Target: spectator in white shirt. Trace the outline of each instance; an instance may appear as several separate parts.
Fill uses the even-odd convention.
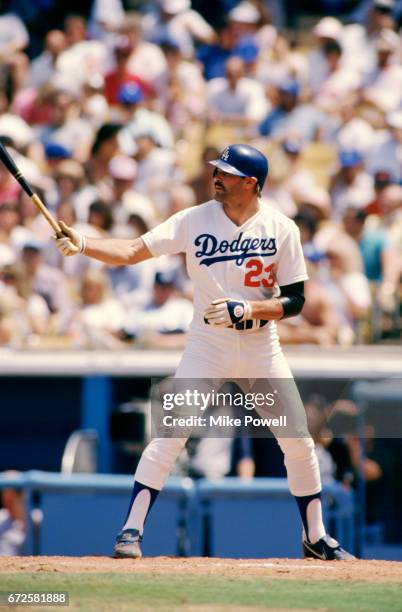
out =
[[[176,341],[184,340],[183,334],[188,331],[193,315],[193,307],[190,301],[177,295],[175,272],[166,270],[162,272],[157,272],[155,276],[152,298],[146,307],[141,311],[134,311],[128,315],[126,326],[135,336],[146,337],[147,342],[152,342],[163,343],[163,336],[169,335],[174,335]]]
[[[155,204],[159,217],[165,219],[168,206],[168,195],[167,190],[173,180],[181,180],[181,173],[178,169],[176,155],[175,151],[157,146],[158,135],[155,131],[149,127],[143,130],[138,130],[134,139],[128,131],[125,135],[126,137],[121,143],[121,148],[125,154],[133,156],[137,162],[137,176],[135,184],[136,191],[150,198]]]
[[[311,91],[315,105],[322,109],[331,111],[336,109],[346,96],[357,89],[360,86],[361,78],[358,71],[346,65],[342,65],[342,48],[338,41],[330,40],[325,42],[322,49],[324,57],[326,69],[321,82],[316,82]]]
[[[368,158],[366,166],[367,171],[372,174],[378,171],[387,171],[395,182],[402,182],[402,110],[389,112],[386,116],[386,122],[389,132],[384,132],[384,137],[382,141],[373,148]]]
[[[155,43],[160,44],[163,39],[170,38],[176,41],[180,48],[180,50],[185,58],[192,58],[194,55],[194,42],[210,43],[214,41],[216,36],[214,30],[202,16],[196,11],[191,8],[190,0],[159,0],[159,9],[151,12],[144,17],[143,24],[145,37]]]
[[[157,45],[143,40],[141,18],[134,14],[128,14],[124,19],[120,31],[123,34],[127,36],[133,48],[127,67],[128,71],[137,76],[148,84],[152,86],[154,82],[166,69],[166,62],[163,54]]]
[[[158,95],[158,100],[161,104],[161,109],[175,130],[183,129],[193,118],[201,118],[205,112],[206,104],[206,87],[199,63],[184,60],[178,44],[172,39],[162,40],[161,46],[167,62],[167,68],[155,85]]]
[[[3,87],[9,78],[12,86],[13,93],[18,90],[23,86],[25,80],[28,67],[28,58],[23,52],[29,42],[29,34],[22,20],[15,14],[10,12],[0,16],[0,55],[1,59],[0,68],[0,83]]]
[[[41,141],[44,146],[50,142],[60,144],[73,152],[73,156],[78,161],[83,162],[87,160],[94,133],[93,129],[88,122],[76,116],[76,110],[79,105],[78,99],[75,98],[71,91],[60,88],[54,94],[52,102],[52,121],[39,129],[39,136]]]
[[[37,88],[41,86],[52,78],[57,70],[56,65],[57,60],[60,55],[66,48],[67,43],[65,34],[60,30],[50,30],[46,35],[44,43],[44,50],[37,58],[33,60],[30,66],[28,77],[28,86]]]
[[[358,93],[353,93],[346,97],[344,101],[339,107],[339,123],[333,133],[328,134],[328,138],[335,143],[339,149],[348,150],[357,149],[365,158],[376,143],[376,136],[375,131],[371,125],[364,119],[357,114],[358,98]]]
[[[313,30],[315,41],[315,48],[309,53],[309,85],[310,89],[314,94],[318,91],[321,85],[326,79],[328,75],[328,67],[324,51],[324,45],[328,42],[340,42],[343,32],[343,25],[339,20],[333,17],[325,17],[316,24]]]
[[[78,335],[83,343],[88,343],[94,347],[98,347],[117,348],[120,344],[118,337],[119,331],[123,328],[126,315],[125,310],[117,299],[109,295],[109,285],[106,273],[102,270],[89,270],[82,279],[80,295],[82,302],[82,308],[76,313],[74,333]]]
[[[129,146],[129,141],[145,131],[151,131],[154,135],[158,145],[168,148],[173,148],[174,142],[174,137],[172,129],[165,117],[160,113],[156,111],[143,107],[144,93],[141,87],[137,83],[129,82],[121,86],[117,95],[120,105],[118,119],[126,125],[120,137],[127,141],[125,147]]]
[[[398,109],[402,102],[402,67],[397,58],[397,53],[401,46],[401,42],[399,36],[393,31],[384,29],[379,32],[375,44],[377,55],[377,65],[373,71],[368,74],[363,84],[363,88],[361,96],[362,101],[370,104],[378,108],[383,112],[387,112]]]
[[[209,119],[215,122],[226,122],[241,126],[254,126],[261,122],[268,110],[268,105],[263,86],[258,82],[244,76],[245,72],[244,61],[239,57],[233,56],[226,62],[224,78],[215,78],[208,82],[208,97]]]

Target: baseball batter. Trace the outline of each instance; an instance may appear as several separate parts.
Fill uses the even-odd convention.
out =
[[[285,379],[293,388],[286,410],[297,422],[302,435],[277,438],[284,455],[290,491],[295,497],[302,518],[304,556],[327,560],[345,560],[354,558],[326,533],[322,520],[320,475],[313,442],[307,431],[304,411],[290,371],[280,346],[275,321],[299,314],[304,304],[304,282],[307,276],[298,230],[294,222],[276,210],[261,203],[259,196],[268,173],[268,160],[259,150],[244,144],[235,144],[226,148],[214,162],[214,200],[179,212],[136,240],[87,238],[60,222],[65,236],[55,240],[60,252],[67,256],[81,253],[111,265],[128,265],[165,254],[186,253],[188,273],[194,283],[194,316],[186,347],[176,374],[176,378],[225,379]],[[132,496],[124,525],[117,537],[114,552],[116,557],[136,558],[141,556],[140,546],[146,517],[186,441],[185,437],[153,439],[145,449],[137,468]]]

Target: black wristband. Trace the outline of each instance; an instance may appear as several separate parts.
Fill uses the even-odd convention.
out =
[[[304,282],[302,281],[300,282],[280,287],[281,293],[280,297],[278,299],[282,305],[284,313],[282,318],[287,318],[298,315],[301,311],[303,307],[305,301],[304,294]]]

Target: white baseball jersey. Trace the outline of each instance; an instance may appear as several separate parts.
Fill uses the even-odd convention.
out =
[[[213,300],[223,297],[242,300],[263,300],[280,294],[279,287],[308,279],[298,229],[294,222],[275,209],[262,204],[259,211],[241,226],[235,225],[226,214],[221,203],[212,200],[202,204],[179,212],[143,236],[144,242],[153,255],[186,253],[188,274],[194,283],[194,318],[190,329],[219,334],[222,331],[205,324],[203,314],[205,310]]]

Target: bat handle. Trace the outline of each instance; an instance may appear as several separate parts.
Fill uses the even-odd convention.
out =
[[[33,193],[34,194],[30,197],[40,211],[44,216],[54,231],[57,237],[62,237],[63,233],[59,225],[52,215],[49,212],[37,194]]]

